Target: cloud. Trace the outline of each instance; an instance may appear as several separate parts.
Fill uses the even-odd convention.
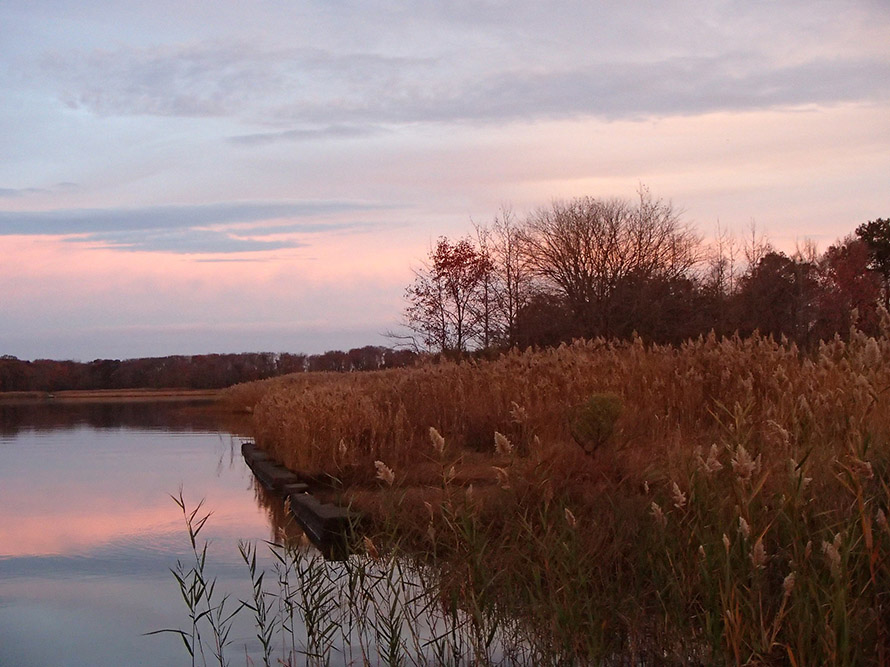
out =
[[[46,193],[48,190],[37,188],[0,188],[0,198],[11,198],[18,197],[29,194],[39,194]]]
[[[72,191],[80,188],[76,183],[66,182],[61,182],[56,184],[51,188],[25,187],[27,188],[0,188],[0,198],[13,198],[27,195],[38,194],[46,194],[61,191]]]
[[[527,115],[553,117],[589,115],[612,119],[784,107],[811,104],[834,104],[843,102],[885,100],[890,98],[890,82],[890,69],[890,61],[868,60],[808,62],[799,65],[773,68],[752,54],[704,58],[677,58],[651,63],[603,63],[584,68],[540,73],[523,71],[507,72],[490,77],[465,91],[447,104],[438,103],[436,107],[441,115],[482,119],[519,118]]]
[[[365,99],[363,104],[331,99],[320,105],[313,102],[298,103],[279,111],[281,117],[312,121],[332,118],[340,122],[497,121],[532,121],[544,118],[599,117],[609,120],[671,115],[786,107],[803,105],[885,100],[890,98],[890,61],[875,59],[813,61],[793,66],[772,67],[754,54],[697,58],[685,57],[649,63],[597,63],[584,67],[539,71],[519,70],[503,71],[445,89],[417,88],[407,96],[405,91],[385,91]]]
[[[425,69],[428,60],[367,53],[336,53],[320,49],[277,48],[261,49],[248,44],[207,42],[199,44],[93,50],[87,53],[50,53],[42,58],[38,72],[59,86],[61,98],[68,107],[86,109],[101,115],[135,115],[187,117],[248,116],[264,108],[266,99],[289,98],[326,100],[345,94],[360,97],[374,88],[393,83],[392,77],[413,68]]]
[[[345,139],[362,138],[381,134],[388,131],[376,125],[362,125],[339,124],[313,128],[294,129],[275,132],[267,132],[233,136],[229,139],[232,143],[250,145],[257,145],[275,143],[282,141],[308,141],[328,139]]]
[[[172,205],[135,208],[95,209],[65,209],[41,211],[0,211],[0,235],[28,235],[41,234],[66,235],[105,232],[115,232],[166,229],[253,222],[276,219],[317,216],[326,214],[375,209],[373,205],[343,201],[339,202],[229,202],[199,205]],[[319,230],[318,226],[312,226],[312,230]]]
[[[252,45],[207,43],[45,55],[40,70],[56,85],[65,104],[101,115],[137,115],[191,117],[227,117],[276,127],[270,131],[232,136],[231,141],[247,144],[370,136],[387,123],[532,121],[542,118],[589,116],[611,119],[882,100],[890,99],[890,62],[880,54],[857,53],[801,54],[790,64],[769,53],[763,44],[747,52],[712,49],[710,55],[659,55],[655,52],[637,55],[579,52],[577,60],[528,62],[537,52],[507,58],[503,54],[489,62],[456,59],[442,48],[434,56],[416,57],[356,52],[339,53],[322,49],[260,48]]]
[[[70,242],[90,243],[123,250],[205,254],[249,252],[300,247],[306,245],[293,236],[303,234],[320,234],[359,230],[369,227],[363,222],[318,220],[328,215],[379,209],[368,203],[343,202],[240,202],[185,206],[162,206],[139,208],[99,209],[67,209],[43,211],[0,211],[0,236],[17,235],[52,235],[69,237]]]
[[[68,241],[81,243],[90,242],[120,250],[156,252],[167,252],[181,254],[219,254],[266,251],[300,247],[306,245],[295,240],[279,241],[240,238],[224,232],[209,230],[184,229],[141,232],[116,232],[89,234]]]

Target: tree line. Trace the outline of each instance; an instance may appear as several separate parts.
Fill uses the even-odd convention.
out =
[[[778,338],[785,337],[805,349],[837,334],[846,337],[852,325],[876,334],[879,326],[879,304],[890,311],[890,219],[877,219],[865,223],[821,254],[807,241],[789,255],[775,248],[752,225],[749,238],[739,239],[719,229],[715,241],[707,245],[668,200],[657,199],[643,186],[634,201],[585,197],[551,203],[520,220],[508,209],[501,210],[490,225],[476,226],[474,235],[456,240],[440,237],[405,292],[404,333],[391,334],[404,345],[417,351],[458,355],[470,351],[553,345],[576,338],[628,338],[637,335],[648,341],[673,344],[714,331],[717,335],[750,335],[755,331]]]
[[[646,341],[677,344],[700,335],[762,334],[787,338],[805,350],[834,335],[846,336],[852,325],[874,335],[880,328],[880,306],[890,311],[890,218],[868,221],[821,253],[808,241],[789,254],[779,251],[752,226],[749,237],[740,240],[720,229],[708,246],[670,201],[655,198],[643,187],[634,201],[585,197],[553,202],[520,219],[510,209],[502,209],[489,225],[476,226],[473,235],[455,240],[440,237],[405,291],[404,332],[390,333],[398,348],[370,346],[315,355],[280,353],[215,354],[82,362],[46,360],[27,361],[0,355],[0,391],[46,391],[147,388],[211,389],[298,372],[324,371],[347,372],[408,366],[429,353],[456,357],[468,352],[486,353],[513,347],[552,346],[576,338],[629,338],[637,334]]]
[[[119,360],[102,359],[86,362],[45,360],[26,361],[9,355],[0,357],[0,391],[46,391],[153,388],[213,389],[298,372],[325,371],[347,372],[399,367],[413,364],[418,354],[410,350],[396,350],[379,346],[366,346],[345,351],[331,351],[314,355],[280,353],[214,354]]]

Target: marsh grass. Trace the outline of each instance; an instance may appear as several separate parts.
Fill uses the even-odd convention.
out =
[[[234,618],[245,604],[233,605],[228,594],[218,594],[216,587],[217,579],[207,574],[208,543],[199,541],[200,534],[210,517],[210,513],[202,513],[203,501],[189,511],[181,490],[177,496],[171,496],[183,514],[193,559],[189,564],[179,561],[171,571],[176,581],[188,614],[189,623],[186,629],[165,629],[148,632],[148,635],[167,633],[176,634],[181,638],[194,667],[200,658],[202,664],[207,665],[207,652],[211,654],[216,663],[222,666],[228,664],[225,658],[226,649],[230,644],[229,636]]]
[[[239,392],[252,398],[257,443],[290,467],[340,482],[342,498],[373,517],[369,539],[379,557],[363,556],[373,573],[382,561],[402,569],[393,581],[377,585],[383,599],[432,600],[420,608],[448,610],[433,637],[446,643],[423,644],[412,606],[368,606],[350,628],[373,628],[360,658],[421,664],[431,656],[457,664],[699,664],[884,665],[890,660],[890,526],[890,320],[884,312],[882,335],[873,339],[855,330],[806,354],[790,343],[762,337],[701,338],[673,348],[596,340],[539,351],[511,352],[497,360],[348,375],[276,380]],[[572,432],[572,411],[596,394],[613,394],[621,400],[608,438],[589,455],[578,445]],[[356,590],[384,575],[353,577]]]

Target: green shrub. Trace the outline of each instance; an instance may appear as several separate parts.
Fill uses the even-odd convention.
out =
[[[578,444],[588,453],[592,453],[607,442],[614,433],[616,423],[622,411],[622,399],[614,393],[597,393],[590,396],[586,402],[573,409],[569,420],[570,432]]]

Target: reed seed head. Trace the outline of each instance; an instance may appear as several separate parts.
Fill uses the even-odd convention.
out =
[[[751,480],[752,476],[759,472],[761,465],[761,454],[754,460],[743,445],[739,445],[734,456],[731,460],[732,467],[737,476],[740,481],[747,482]]]
[[[434,427],[430,427],[429,432],[430,438],[434,449],[440,457],[444,454],[445,444],[445,439]]]
[[[510,488],[509,475],[506,469],[499,467],[493,466],[493,470],[495,471],[499,485],[502,489],[506,490]]]
[[[876,518],[875,518],[877,525],[887,532],[890,532],[890,526],[888,526],[888,521],[885,513],[881,507],[876,510]]]
[[[750,536],[750,527],[747,521],[744,517],[739,517],[739,533],[747,540]]]
[[[363,539],[364,546],[367,553],[371,558],[375,560],[379,559],[380,555],[378,550],[372,539],[368,536],[364,536]]]
[[[673,482],[672,487],[672,497],[673,503],[675,508],[679,509],[683,509],[685,506],[687,501],[685,493],[682,492],[676,482]]]
[[[857,457],[851,457],[851,467],[855,474],[856,474],[861,478],[865,480],[873,479],[874,475],[871,462],[862,460]]]
[[[650,506],[650,512],[656,521],[662,528],[666,527],[667,523],[667,519],[663,512],[662,508],[655,502],[653,501]]]
[[[762,569],[766,566],[767,556],[765,546],[764,547],[762,536],[756,540],[750,554],[750,558],[753,566],[757,569]]]
[[[513,445],[506,436],[496,431],[494,434],[495,448],[497,453],[502,456],[507,456],[513,453]]]
[[[837,532],[831,542],[823,541],[821,548],[829,563],[832,574],[836,577],[840,575],[842,564],[841,548],[843,537],[842,533]]]
[[[376,470],[376,478],[391,486],[394,482],[395,478],[393,470],[381,461],[377,460],[374,463]]]
[[[565,517],[567,522],[570,527],[574,529],[576,527],[577,521],[574,515],[567,506],[564,511]]]
[[[783,594],[786,598],[790,596],[793,590],[795,584],[796,578],[796,573],[793,571],[787,575],[783,581]]]

